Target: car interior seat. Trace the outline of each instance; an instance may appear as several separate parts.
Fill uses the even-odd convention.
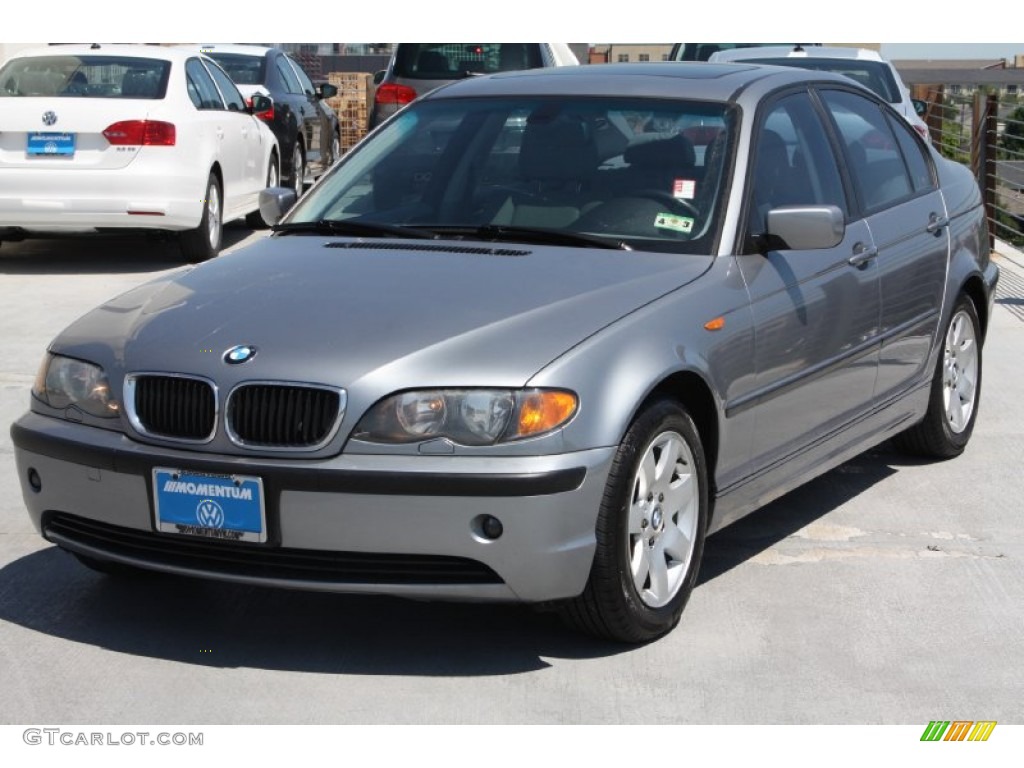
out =
[[[121,95],[127,97],[150,98],[157,97],[158,79],[156,72],[142,69],[131,69],[126,72],[122,80]]]
[[[427,73],[441,75],[449,72],[449,65],[447,57],[440,52],[433,50],[427,50],[420,53],[417,58],[416,71],[421,74]]]
[[[582,211],[596,204],[592,197],[592,179],[598,164],[598,155],[589,124],[571,115],[561,115],[552,120],[542,119],[528,122],[524,132],[519,155],[520,174],[525,183],[524,188],[508,196],[491,219],[491,223],[557,228],[567,226],[577,219]]]

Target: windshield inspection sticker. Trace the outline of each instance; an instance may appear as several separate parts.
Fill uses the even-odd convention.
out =
[[[673,186],[673,197],[690,200],[695,198],[695,191],[696,181],[692,179],[675,179]]]
[[[656,228],[667,229],[688,234],[692,231],[694,219],[687,217],[678,216],[670,213],[659,213],[656,217],[654,224]]]

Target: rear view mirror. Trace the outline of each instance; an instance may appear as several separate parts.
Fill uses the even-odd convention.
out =
[[[768,244],[770,249],[809,250],[833,248],[841,242],[845,234],[845,224],[843,212],[837,206],[786,206],[770,210],[766,217]]]
[[[326,83],[321,83],[316,86],[318,99],[327,99],[336,96],[338,92],[338,88],[332,84]]]
[[[919,99],[911,99],[916,114],[921,117],[924,117],[927,111],[927,102],[923,100]]]
[[[386,70],[381,70],[373,73],[373,84],[378,85],[382,82],[386,74]]]

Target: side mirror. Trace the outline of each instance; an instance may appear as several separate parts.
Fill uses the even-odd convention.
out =
[[[810,250],[833,248],[840,243],[845,235],[845,223],[842,211],[836,206],[786,206],[770,210],[766,217],[768,246],[773,249]]]
[[[317,98],[322,100],[336,96],[338,92],[338,87],[328,83],[321,83],[316,85],[317,94]]]
[[[386,74],[386,70],[381,70],[374,73],[372,79],[375,86],[380,84],[383,80]]]
[[[920,117],[924,117],[927,111],[928,106],[926,101],[919,99],[911,99],[915,113]]]
[[[251,97],[251,102],[250,113],[256,115],[260,113],[272,111],[273,107],[273,100],[268,96],[261,94],[256,94]]]
[[[271,226],[277,224],[289,210],[293,207],[297,200],[295,189],[280,187],[271,187],[259,191],[259,210],[264,222]]]

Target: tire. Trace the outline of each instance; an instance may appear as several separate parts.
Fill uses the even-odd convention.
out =
[[[332,135],[331,148],[331,160],[328,169],[338,162],[341,156],[341,145],[340,136],[337,132]]]
[[[600,638],[629,643],[646,642],[665,634],[677,624],[697,579],[708,521],[708,485],[706,463],[700,437],[688,412],[675,401],[661,400],[644,410],[629,428],[618,449],[612,465],[596,523],[597,546],[588,582],[581,596],[558,605],[564,619],[575,628]]]
[[[266,188],[276,187],[280,185],[280,176],[278,160],[276,154],[272,154],[270,160],[267,173]],[[263,218],[260,210],[258,209],[247,214],[245,220],[247,225],[252,229],[265,229],[270,226]]]
[[[305,186],[305,159],[301,144],[297,139],[293,150],[292,167],[292,187],[295,191],[297,197],[301,197]]]
[[[982,382],[982,354],[980,324],[974,303],[962,294],[958,299],[943,334],[941,351],[932,380],[928,409],[923,420],[895,438],[896,447],[908,453],[939,459],[951,458],[961,454],[969,441],[977,418]]]
[[[223,206],[221,186],[215,174],[211,173],[208,180],[203,213],[198,228],[181,233],[179,245],[185,259],[192,263],[205,261],[214,257],[219,253],[222,240],[223,220]]]

